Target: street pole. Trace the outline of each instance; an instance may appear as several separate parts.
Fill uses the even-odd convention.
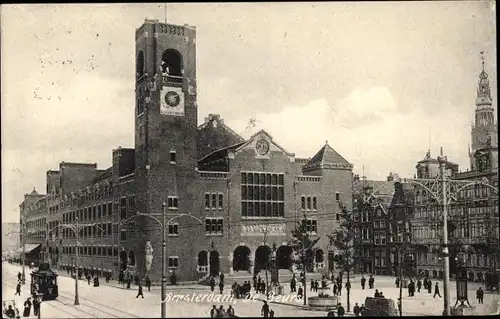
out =
[[[401,318],[402,316],[402,288],[403,284],[402,280],[403,278],[402,271],[403,273],[402,265],[402,261],[403,259],[401,255],[401,250],[400,248],[399,255],[399,289],[399,313]]]
[[[265,291],[266,293],[266,300],[270,299],[269,298],[269,293],[268,274],[268,266],[269,256],[267,253],[267,249],[266,252],[266,263],[265,267],[266,287]],[[264,235],[264,247],[267,247],[267,236],[268,228],[268,224],[266,221],[266,227]]]
[[[443,217],[443,257],[444,267],[443,276],[444,274],[443,283],[444,310],[443,315],[446,316],[450,316],[449,297],[449,257],[448,238],[447,215],[447,186],[445,174],[446,157],[443,156],[442,147],[441,149],[441,154],[438,158],[440,169],[440,177],[442,186],[441,189],[442,193]]]
[[[162,205],[163,220],[162,229],[163,227],[162,234],[162,267],[161,290],[161,318],[166,318],[166,266],[165,259],[167,258],[166,243],[166,214],[167,206],[165,202],[163,202]]]
[[[307,269],[307,259],[306,257],[303,242],[302,245],[302,249],[303,267],[304,275],[303,279],[303,283],[304,289],[303,288],[304,295],[304,299],[303,304],[305,305],[307,304],[306,299],[307,301],[307,286],[306,288],[307,281],[306,277]]]
[[[79,253],[78,249],[79,233],[79,222],[78,217],[75,217],[76,223],[76,228],[72,230],[74,230],[76,238],[75,247],[76,270],[75,273],[75,296],[74,305],[80,305],[79,301],[78,286],[79,265]]]
[[[22,284],[25,284],[25,258],[26,250],[25,252],[26,240],[26,221],[23,217],[22,233],[23,243],[22,242],[23,247],[22,258]]]

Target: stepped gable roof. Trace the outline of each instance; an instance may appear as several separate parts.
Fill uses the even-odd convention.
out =
[[[308,162],[304,168],[308,169],[321,168],[319,169],[325,168],[329,166],[331,167],[344,168],[348,168],[352,169],[353,165],[350,163],[331,147],[327,140],[325,144]]]

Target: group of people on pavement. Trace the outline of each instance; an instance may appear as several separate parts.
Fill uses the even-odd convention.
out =
[[[234,308],[230,305],[229,304],[227,311],[226,308],[225,310],[223,305],[220,305],[218,309],[216,306],[217,305],[213,305],[211,310],[210,313],[211,318],[218,318],[231,317],[235,315],[235,313]]]

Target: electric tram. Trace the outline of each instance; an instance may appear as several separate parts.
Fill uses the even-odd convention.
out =
[[[51,270],[48,263],[41,263],[38,269],[31,273],[31,295],[41,295],[43,300],[55,300],[58,296],[58,290],[57,279],[58,275]]]

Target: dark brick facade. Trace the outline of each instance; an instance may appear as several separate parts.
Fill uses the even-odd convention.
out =
[[[133,264],[142,277],[146,272],[146,244],[150,243],[153,250],[153,259],[149,275],[153,281],[159,281],[161,273],[161,226],[155,219],[162,222],[162,202],[172,207],[167,208],[167,257],[165,262],[176,272],[180,281],[191,281],[206,276],[208,272],[232,272],[236,270],[251,271],[262,267],[262,259],[270,256],[264,251],[274,244],[278,247],[281,268],[291,268],[291,251],[287,246],[291,236],[291,231],[304,216],[309,219],[311,234],[320,237],[315,267],[317,271],[327,272],[328,235],[337,227],[341,203],[352,208],[352,165],[326,144],[312,159],[301,159],[283,149],[266,131],[260,131],[246,141],[228,127],[218,115],[209,115],[203,125],[197,126],[195,45],[196,35],[194,27],[166,25],[155,21],[147,20],[136,32],[137,70],[135,124],[135,149],[113,149],[113,167],[98,171],[95,164],[61,164],[59,191],[50,202],[61,207],[52,215],[63,224],[75,224],[74,216],[79,216],[79,223],[84,226],[96,223],[100,228],[112,224],[112,232],[99,233],[93,230],[92,234],[79,238],[84,248],[79,262],[82,267],[113,271],[115,275],[120,268]],[[161,104],[166,97],[164,89],[180,91],[184,99],[184,114],[164,115]],[[73,247],[76,238],[60,236],[64,250],[58,265],[74,265]],[[175,59],[176,54],[181,57],[178,65],[164,59],[165,55]],[[168,64],[168,74],[161,68]],[[146,214],[152,217],[140,216],[136,213]]]

